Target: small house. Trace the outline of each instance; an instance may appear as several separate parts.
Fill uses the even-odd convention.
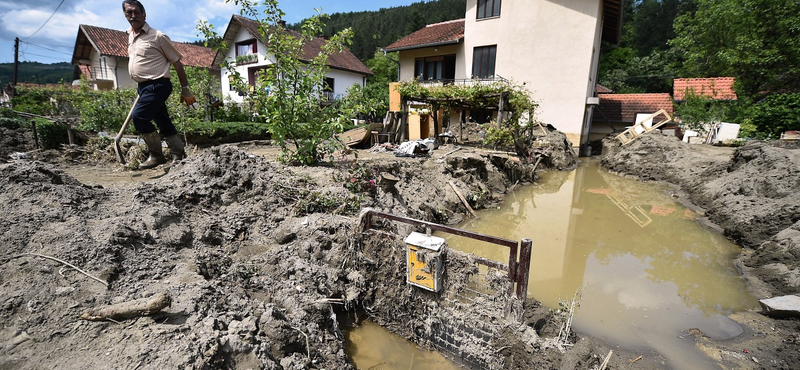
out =
[[[228,60],[230,67],[221,67],[221,83],[223,98],[229,98],[236,102],[243,102],[246,92],[237,90],[231,82],[234,70],[246,79],[246,83],[252,87],[256,86],[259,71],[270,67],[273,63],[267,40],[259,31],[259,23],[254,20],[237,15],[233,15],[223,36],[223,41],[228,48],[217,53],[212,63],[218,67]],[[330,56],[328,60],[329,70],[324,81],[323,92],[327,100],[335,100],[346,93],[347,89],[355,84],[365,86],[367,77],[373,74],[371,70],[349,51],[345,49],[341,52]],[[305,45],[303,51],[303,61],[309,61],[319,54],[326,40],[320,37],[312,40]],[[291,30],[286,30],[299,38],[299,33]]]
[[[79,26],[72,58],[72,64],[76,66],[73,75],[73,81],[79,80],[81,76],[86,76],[88,82],[100,90],[110,90],[131,87],[137,85],[130,77],[128,70],[128,34],[124,31],[115,30],[83,24]],[[219,70],[212,68],[212,62],[215,54],[213,50],[205,47],[172,41],[176,48],[184,55],[182,62],[185,66],[203,68],[207,69],[214,75],[219,75]]]

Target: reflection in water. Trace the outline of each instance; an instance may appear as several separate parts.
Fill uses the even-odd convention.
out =
[[[356,367],[360,369],[387,370],[405,370],[409,369],[422,370],[455,370],[460,368],[437,352],[429,351],[414,344],[397,335],[390,332],[372,321],[366,320],[357,328],[346,332],[346,340],[348,344],[346,350],[347,354],[353,361]]]
[[[575,330],[630,349],[653,349],[665,357],[672,368],[719,368],[699,351],[684,332],[692,327],[715,339],[725,339],[739,334],[742,329],[725,315],[732,312],[758,307],[757,301],[750,295],[732,261],[741,250],[720,235],[701,226],[692,211],[674,202],[665,187],[616,176],[599,167],[596,161],[587,161],[572,172],[547,173],[539,183],[520,189],[509,196],[499,209],[479,212],[480,218],[461,226],[466,229],[512,239],[531,238],[533,245],[528,294],[551,307],[557,307],[559,301],[571,298],[579,288],[584,287],[582,302],[573,322]],[[508,261],[507,249],[443,234],[451,247],[498,261]]]

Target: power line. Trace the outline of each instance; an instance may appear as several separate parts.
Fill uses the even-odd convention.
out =
[[[58,57],[49,56],[43,55],[27,52],[23,52],[23,59],[29,55],[46,58],[55,60],[59,60]],[[65,61],[63,62],[68,62],[66,61]]]
[[[31,46],[38,47],[38,48],[54,52],[66,55],[71,55],[73,54],[69,53],[52,49],[39,45],[28,42],[22,41]],[[56,47],[68,47],[70,46],[66,46],[61,45]]]
[[[30,36],[26,37],[26,39],[32,37],[42,29],[52,18],[60,8],[62,4],[63,4],[65,0],[61,0],[61,1],[57,7],[48,19],[32,34]]]

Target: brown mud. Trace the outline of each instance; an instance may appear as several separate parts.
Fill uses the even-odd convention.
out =
[[[289,167],[274,161],[275,149],[256,143],[203,148],[169,170],[129,171],[116,164],[110,142],[46,151],[33,150],[28,133],[21,130],[3,131],[4,152],[0,165],[0,238],[4,239],[0,259],[0,369],[175,369],[353,369],[344,349],[343,326],[368,316],[425,347],[434,348],[425,338],[436,320],[470,321],[470,317],[456,310],[442,311],[421,322],[414,314],[429,304],[406,285],[397,241],[382,248],[364,238],[359,226],[359,212],[366,207],[413,218],[453,224],[465,217],[466,209],[450,186],[451,182],[476,210],[497,204],[513,185],[534,179],[533,167],[509,156],[466,147],[445,146],[422,158],[398,158],[389,153],[358,152],[358,160],[342,158],[334,164],[311,167]],[[494,368],[558,368],[567,363],[579,368],[595,363],[609,349],[596,342],[589,349],[579,341],[575,351],[547,344],[549,332],[543,328],[558,327],[557,317],[531,300],[525,322],[507,327],[502,336],[490,339],[497,348],[483,351]],[[552,131],[555,151],[538,169],[568,168],[576,163],[559,132]],[[386,226],[401,235],[409,234],[411,227]],[[405,310],[402,303],[418,303]],[[120,307],[134,307],[120,314]],[[542,338],[533,328],[537,323]]]
[[[285,166],[274,161],[274,148],[254,143],[202,148],[174,168],[134,172],[119,168],[111,146],[73,147],[58,151],[35,151],[23,131],[3,131],[4,150],[0,165],[0,237],[4,240],[0,258],[0,369],[98,368],[141,369],[353,369],[344,351],[344,326],[366,317],[430,349],[425,337],[437,320],[470,321],[471,317],[450,309],[438,311],[440,302],[405,285],[404,253],[398,242],[379,242],[363,236],[359,227],[359,212],[367,207],[394,214],[452,225],[467,217],[467,210],[449,184],[453,183],[476,210],[496,205],[514,185],[534,180],[533,164],[491,151],[448,145],[420,158],[398,158],[389,153],[357,151],[358,159],[341,158],[334,164],[311,167]],[[579,334],[569,344],[553,345],[561,324],[559,316],[529,298],[521,325],[505,327],[485,352],[484,360],[495,361],[493,367],[511,369],[599,369],[609,351],[614,350],[606,369],[665,369],[669,366],[656,354],[625,351]],[[761,294],[789,291],[784,282],[797,267],[792,223],[780,228],[795,216],[780,218],[766,206],[756,206],[751,228],[733,229],[723,216],[718,194],[685,198],[708,210],[709,224],[715,223],[746,247],[741,261],[745,274]],[[643,179],[675,182],[691,194],[734,168],[769,163],[745,155],[731,160],[731,152],[686,154],[694,149],[642,140],[625,148],[604,154],[603,163],[614,171],[625,172],[622,164],[659,154],[658,166],[641,164]],[[746,328],[744,334],[725,342],[714,342],[693,331],[699,345],[727,368],[789,368],[797,363],[797,321],[776,321],[748,311],[734,316]],[[94,309],[144,300],[162,293],[169,296],[170,305],[162,310],[123,320],[87,321],[79,317]],[[561,133],[551,131],[544,139],[552,144],[536,171],[570,169],[576,162]],[[780,195],[798,185],[762,184],[767,169],[753,169],[760,175],[750,183],[726,190],[732,193],[774,191]],[[92,175],[110,169],[120,177],[112,186],[89,182]],[[715,176],[681,183],[680,176],[668,174],[679,169]],[[384,228],[403,236],[413,231],[411,227],[386,224]],[[692,166],[670,164],[673,157],[685,158]],[[761,245],[749,230],[763,234]],[[772,235],[760,229],[769,226],[777,231]]]

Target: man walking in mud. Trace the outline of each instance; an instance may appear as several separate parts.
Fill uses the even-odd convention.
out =
[[[125,16],[131,27],[126,31],[128,35],[129,71],[131,77],[138,85],[139,100],[132,112],[132,119],[135,129],[141,133],[148,148],[149,156],[147,160],[139,165],[139,169],[148,169],[166,163],[167,159],[163,155],[161,141],[163,136],[172,153],[172,165],[182,160],[185,154],[184,145],[168,113],[166,103],[173,89],[170,79],[170,66],[174,67],[182,87],[180,101],[190,106],[197,101],[189,89],[188,82],[181,60],[183,56],[174,46],[167,35],[149,26],[146,22],[146,14],[143,4],[137,0],[123,0],[122,5]],[[153,125],[153,120],[159,128]]]

